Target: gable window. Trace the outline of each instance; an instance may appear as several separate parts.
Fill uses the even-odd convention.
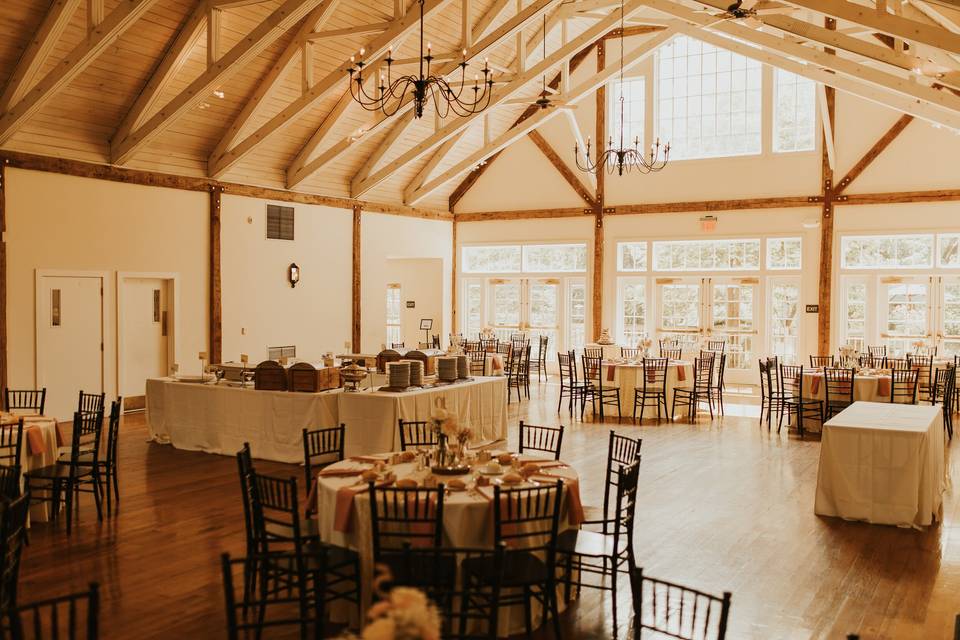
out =
[[[782,152],[810,151],[815,149],[816,86],[814,81],[780,69],[774,69],[774,121],[773,152]]]
[[[620,98],[623,97],[623,133],[622,144],[623,148],[632,148],[637,141],[637,146],[641,149],[645,147],[644,138],[645,108],[646,99],[645,84],[645,78],[641,76],[636,78],[627,78],[621,81],[614,81],[607,90],[608,111],[607,120],[610,124],[610,135],[613,141],[613,148],[620,148]]]
[[[761,153],[761,106],[762,64],[745,57],[687,37],[679,37],[659,49],[656,66],[657,96],[657,133],[660,139],[671,144],[671,160],[692,159],[757,154]]]

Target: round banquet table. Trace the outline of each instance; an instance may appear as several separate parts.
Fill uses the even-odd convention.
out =
[[[24,427],[21,443],[21,471],[25,472],[54,464],[58,459],[62,438],[59,433],[56,420],[45,416],[34,414],[26,414],[20,415],[12,413],[0,412],[0,428],[7,429],[15,428],[20,417],[24,417]],[[36,503],[31,506],[30,517],[38,521],[49,521],[49,503]]]
[[[643,388],[643,375],[644,369],[642,361],[629,362],[611,361],[604,361],[602,367],[603,385],[619,386],[620,408],[623,416],[632,416],[635,397],[635,390]],[[693,365],[688,361],[670,360],[667,367],[666,386],[667,418],[672,410],[674,393],[676,388],[688,388],[693,386]],[[644,412],[645,417],[656,416],[656,407],[649,402]]]
[[[330,465],[318,473],[316,488],[316,530],[323,542],[356,550],[360,556],[363,610],[370,602],[370,586],[373,574],[372,549],[369,496],[359,478],[359,473],[372,467],[376,461],[387,461],[392,454],[380,454],[373,456],[358,456]],[[457,547],[493,548],[493,486],[479,488],[474,485],[479,473],[475,471],[469,475],[455,476],[436,476],[439,483],[457,476],[467,482],[467,491],[446,491],[443,507],[443,536],[445,545]],[[550,484],[563,479],[565,490],[561,505],[559,532],[578,527],[584,516],[579,496],[579,477],[574,469],[562,462],[523,455],[518,458],[523,462],[534,462],[540,465],[540,472],[531,476],[530,481],[503,487],[508,488],[528,487],[534,484]],[[523,607],[508,607],[500,611],[498,635],[504,636],[523,631],[524,625]],[[386,466],[398,479],[415,478],[421,483],[430,473],[428,469],[418,470],[416,462]],[[343,608],[330,611],[334,619],[343,620],[350,615]],[[533,601],[533,619],[538,620],[540,614],[538,603]],[[564,598],[558,597],[560,608],[564,608]]]

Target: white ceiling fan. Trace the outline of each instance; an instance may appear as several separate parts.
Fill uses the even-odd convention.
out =
[[[752,28],[758,28],[764,25],[759,16],[774,14],[785,14],[794,12],[794,7],[770,0],[753,0],[746,3],[742,0],[737,0],[721,12],[716,12],[709,9],[702,9],[696,12],[701,13],[706,13],[718,19],[718,21],[729,20],[739,21]]]

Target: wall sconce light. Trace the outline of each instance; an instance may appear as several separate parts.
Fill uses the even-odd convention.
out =
[[[295,263],[291,263],[288,268],[288,279],[290,283],[292,288],[295,288],[297,284],[300,280],[300,267]]]

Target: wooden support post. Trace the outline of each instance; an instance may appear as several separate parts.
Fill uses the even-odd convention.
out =
[[[828,145],[832,145],[833,141],[824,140],[821,167],[822,204],[821,223],[821,236],[819,276],[818,321],[818,355],[830,355],[832,275],[834,222],[834,196],[833,173],[827,151]],[[829,133],[835,137],[836,128],[835,107],[836,93],[834,87],[825,87],[827,112],[825,116],[831,124]],[[836,30],[836,20],[827,16],[824,27],[831,30]],[[831,49],[827,49],[827,53],[836,53]]]
[[[222,299],[221,276],[221,206],[223,187],[213,185],[210,189],[210,285],[209,334],[209,363],[222,363]]]
[[[362,209],[360,204],[354,204],[353,209],[352,246],[352,334],[351,338],[354,353],[360,353],[361,349],[361,219]]]
[[[7,180],[6,169],[9,161],[4,158],[0,163],[0,389],[6,389],[8,382],[8,359],[7,336],[7,268],[6,245],[6,190]]]
[[[593,210],[595,219],[594,232],[594,245],[592,291],[592,327],[594,339],[598,338],[602,329],[604,231],[603,223],[605,194],[605,171],[601,166],[596,173],[597,189]],[[606,125],[605,121],[606,107],[606,97],[605,86],[600,86],[596,92],[596,157],[599,158],[605,149],[606,139]],[[597,72],[603,71],[605,64],[605,42],[602,38],[597,44]]]
[[[449,333],[460,333],[457,329],[457,301],[458,281],[457,279],[458,267],[457,222],[454,218],[452,225],[452,273],[451,296],[452,313],[451,314],[451,325]]]

